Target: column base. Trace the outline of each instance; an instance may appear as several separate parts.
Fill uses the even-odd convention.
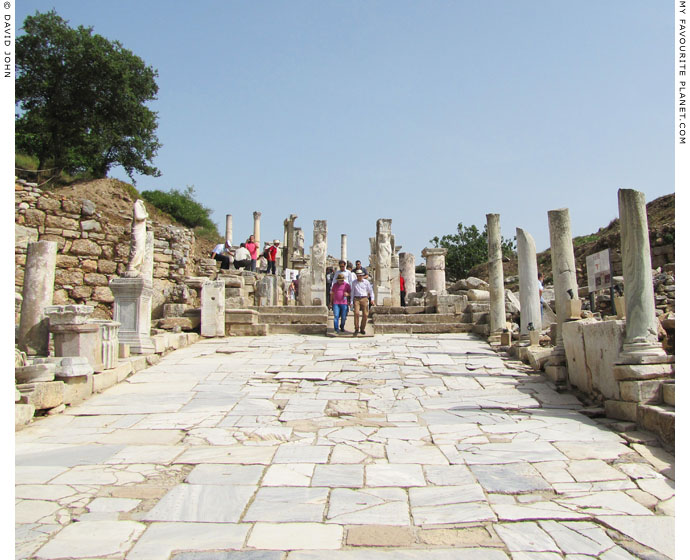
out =
[[[625,364],[648,363],[667,363],[668,357],[660,342],[644,340],[643,341],[625,342],[619,358],[619,363]]]

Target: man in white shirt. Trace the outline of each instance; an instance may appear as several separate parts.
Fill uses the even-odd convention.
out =
[[[245,270],[249,270],[251,266],[251,257],[250,253],[246,247],[245,243],[241,243],[240,248],[236,250],[235,255],[234,265],[235,269],[245,268]]]
[[[368,317],[369,305],[374,305],[374,294],[372,285],[369,281],[365,279],[365,274],[362,269],[355,270],[356,279],[352,284],[351,296],[354,309],[354,337],[360,333],[364,335]],[[361,328],[359,327],[360,323],[359,319],[360,311],[362,315]]]
[[[338,270],[335,275],[336,276],[340,274],[344,275],[346,281],[351,287],[353,282],[354,282],[356,278],[355,274],[351,271],[346,269],[346,263],[344,260],[340,260],[338,264],[339,266]]]
[[[221,270],[228,270],[230,263],[230,258],[226,253],[230,253],[230,247],[227,241],[224,243],[220,243],[216,245],[212,252],[211,257],[216,260],[221,262]]]

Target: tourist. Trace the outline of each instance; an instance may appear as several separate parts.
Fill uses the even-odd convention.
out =
[[[403,277],[401,274],[400,279],[400,294],[401,306],[404,307],[406,306],[406,297],[405,282]]]
[[[273,245],[268,247],[266,251],[267,255],[268,266],[267,273],[275,275],[276,273],[276,257],[278,249],[280,243],[277,239],[273,241]]]
[[[331,288],[333,284],[333,272],[334,272],[332,267],[326,267],[326,303],[327,307],[330,307],[330,294]]]
[[[245,245],[250,255],[250,269],[252,272],[256,272],[256,266],[258,254],[258,250],[259,248],[255,241],[254,235],[250,235]]]
[[[230,253],[230,246],[227,240],[225,243],[220,243],[216,245],[211,254],[211,258],[221,262],[221,270],[228,270],[230,266],[230,256],[225,253]]]
[[[355,280],[355,276],[352,270],[352,264],[348,262],[347,264],[344,260],[340,260],[338,264],[338,269],[337,273],[343,274],[347,283],[351,286],[353,281]]]
[[[355,271],[358,270],[362,270],[364,274],[364,278],[367,279],[369,278],[368,272],[366,268],[362,265],[360,260],[356,260],[355,265]]]
[[[351,298],[353,303],[354,315],[354,336],[358,336],[358,333],[365,334],[365,330],[368,316],[369,305],[374,305],[374,293],[371,283],[365,279],[365,272],[361,269],[355,270],[356,279],[352,285]],[[362,316],[361,327],[360,326],[359,317],[361,311]]]
[[[345,333],[345,324],[348,311],[348,305],[350,298],[351,288],[346,279],[344,272],[335,272],[335,281],[332,285],[330,293],[330,300],[334,315],[334,330],[336,334]]]
[[[543,293],[544,289],[543,282],[543,274],[540,272],[538,272],[539,295],[540,302],[541,318],[543,321],[543,312],[544,304]]]
[[[268,273],[268,261],[267,254],[268,244],[266,241],[265,245],[264,250],[257,260],[257,268],[259,272],[264,273]]]
[[[234,265],[235,269],[245,268],[245,270],[249,270],[251,266],[251,256],[245,245],[245,243],[241,243],[239,248],[236,250],[235,255]]]

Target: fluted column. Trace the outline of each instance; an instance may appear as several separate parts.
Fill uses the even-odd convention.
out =
[[[647,216],[644,193],[630,189],[618,189],[618,200],[621,234],[621,250],[624,280],[624,290],[626,317],[626,327],[623,354],[629,357],[658,356],[665,354],[658,340],[657,323],[655,310]]]
[[[568,208],[548,211],[548,216],[551,250],[552,271],[554,286],[555,303],[557,320],[556,339],[551,362],[556,363],[560,360],[565,359],[565,349],[563,341],[562,327],[564,322],[570,318],[569,300],[574,299],[578,297],[575,262],[569,214]]]
[[[345,234],[341,234],[341,255],[340,259],[346,262],[347,262],[347,235]]]
[[[506,326],[505,299],[502,258],[500,223],[500,218],[499,214],[486,214],[487,224],[488,252],[490,295],[490,333],[500,333]]]
[[[532,236],[520,228],[516,228],[518,259],[519,289],[520,303],[520,338],[529,339],[529,331],[528,327],[531,323],[534,331],[539,331],[542,327],[538,274],[535,243]]]

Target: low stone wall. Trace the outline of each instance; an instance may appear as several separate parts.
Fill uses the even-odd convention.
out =
[[[94,305],[94,318],[111,318],[113,297],[109,285],[110,280],[121,275],[125,271],[130,247],[130,230],[131,214],[118,216],[125,225],[117,225],[89,199],[78,200],[47,191],[22,181],[15,183],[15,292],[22,293],[27,243],[44,240],[55,241],[58,245],[55,281],[54,305],[81,304]],[[152,317],[162,317],[162,306],[174,287],[181,284],[184,278],[195,274],[197,260],[194,254],[195,235],[189,228],[157,223],[150,218],[149,223],[154,232],[154,295],[152,303]]]

